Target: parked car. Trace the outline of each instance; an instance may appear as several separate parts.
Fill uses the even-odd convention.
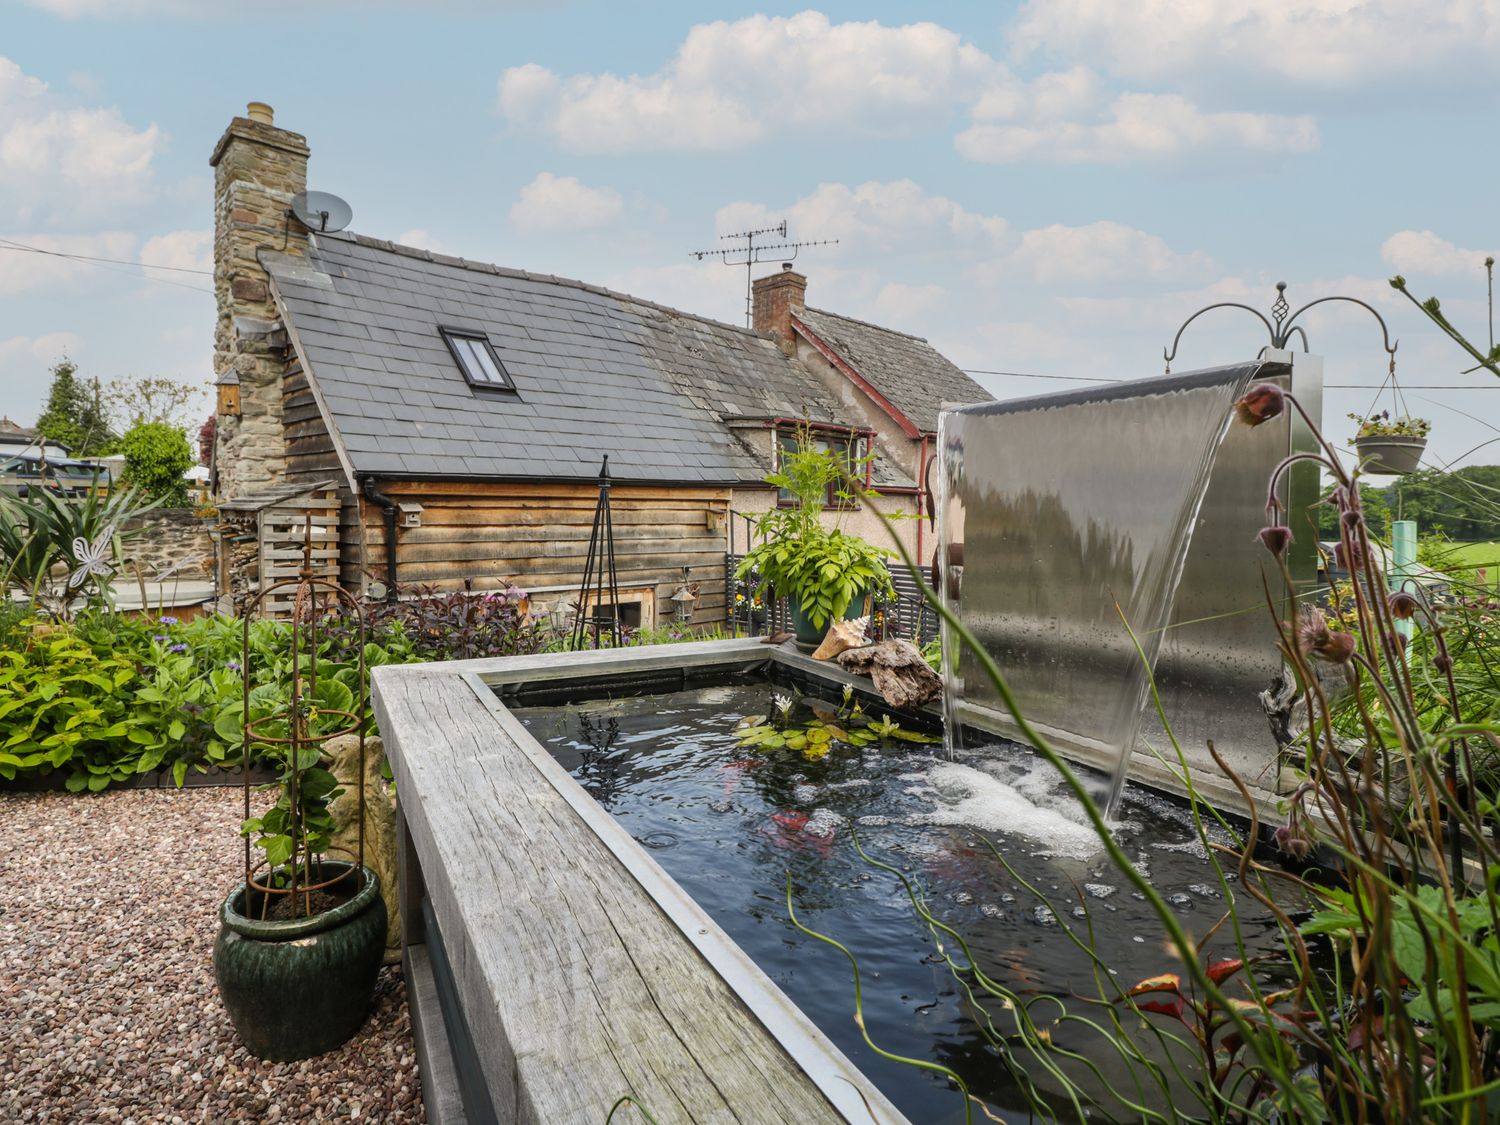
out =
[[[44,459],[37,453],[29,451],[0,461],[0,491],[25,497],[33,487],[41,487],[67,496],[83,496],[96,486],[108,487],[111,478],[106,467],[88,461],[52,458]]]

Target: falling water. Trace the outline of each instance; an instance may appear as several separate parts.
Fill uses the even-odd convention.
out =
[[[1044,730],[1062,731],[1096,745],[1115,766],[1101,798],[1108,814],[1114,810],[1140,730],[1151,680],[1217,455],[1232,416],[1232,406],[1255,373],[1254,364],[1190,375],[973,407],[943,415],[940,425],[940,588],[945,601],[998,662],[1026,718]],[[944,629],[944,708],[950,750],[959,744],[958,703],[1004,709],[970,652],[960,655]],[[1137,653],[1120,618],[1135,632],[1143,653]]]

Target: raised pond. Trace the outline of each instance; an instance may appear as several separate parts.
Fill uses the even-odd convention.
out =
[[[1123,1069],[1084,1024],[1054,1021],[1065,1012],[1105,1020],[1091,962],[1061,928],[1092,929],[1101,954],[1125,986],[1175,966],[1156,915],[1111,864],[1059,778],[1031,750],[984,735],[950,761],[939,747],[890,734],[844,741],[887,713],[877,700],[840,697],[837,687],[793,675],[775,664],[772,672],[723,673],[669,692],[642,694],[562,683],[501,699],[519,721],[812,1020],[914,1122],[962,1121],[962,1098],[944,1076],[881,1058],[864,1043],[853,1018],[853,978],[842,954],[796,928],[787,911],[788,877],[798,920],[848,946],[864,974],[864,1020],[874,1040],[886,1051],[951,1066],[987,1104],[1010,1120],[1029,1120],[1015,1079],[986,1044],[977,1019],[1014,1026],[996,1003],[983,1015],[971,1004],[897,877],[862,858],[858,850],[905,873],[920,887],[934,916],[963,935],[981,968],[1018,995],[1057,1045],[1087,1053],[1111,1083],[1129,1085]],[[1174,906],[1191,936],[1201,940],[1220,919],[1234,880],[1222,884],[1205,857],[1186,805],[1131,784],[1124,792],[1117,835],[1138,868]],[[1244,909],[1243,936],[1252,951],[1273,952],[1272,928],[1256,909]],[[1018,1050],[1016,1058],[1045,1096],[1051,1084],[1034,1059]],[[924,717],[898,716],[907,735],[932,729]],[[748,733],[758,723],[784,732],[766,741]],[[809,722],[836,733],[808,741]],[[1080,1069],[1071,1077],[1103,1090]],[[1225,934],[1218,955],[1235,954]]]

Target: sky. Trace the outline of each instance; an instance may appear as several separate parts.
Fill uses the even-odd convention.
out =
[[[230,119],[254,99],[274,105],[277,124],[308,137],[311,187],[345,197],[357,232],[519,268],[573,277],[737,324],[743,321],[745,272],[689,253],[734,245],[720,236],[787,220],[791,239],[838,242],[801,251],[810,304],[923,336],[968,370],[1003,398],[1077,387],[1071,380],[1151,377],[1179,325],[1203,304],[1235,300],[1266,311],[1283,279],[1293,305],[1336,294],[1369,302],[1399,341],[1396,379],[1408,412],[1431,418],[1430,467],[1500,462],[1500,379],[1480,370],[1386,282],[1398,272],[1483,348],[1489,340],[1483,258],[1500,249],[1495,203],[1498,0],[1040,0],[1017,4],[758,4],[332,0],[231,5],[201,0],[0,0],[0,414],[34,423],[55,361],[68,356],[86,376],[163,375],[205,386],[212,377],[211,149]],[[1325,428],[1340,443],[1353,436],[1346,413],[1392,408],[1379,323],[1361,307],[1331,302],[1301,318],[1326,367]],[[1250,359],[1268,341],[1256,318],[1232,308],[1203,316],[1185,333],[1174,371]]]

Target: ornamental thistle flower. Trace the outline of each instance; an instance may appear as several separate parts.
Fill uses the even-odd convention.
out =
[[[1250,389],[1235,405],[1236,412],[1240,421],[1249,426],[1256,426],[1281,414],[1285,407],[1285,393],[1276,385],[1268,383],[1261,383]]]
[[[1399,620],[1407,620],[1413,618],[1420,609],[1420,602],[1412,593],[1399,589],[1388,596],[1387,603],[1389,611],[1393,617]]]
[[[1268,551],[1278,558],[1283,558],[1293,539],[1290,528],[1282,525],[1271,525],[1261,529],[1257,536]]]

